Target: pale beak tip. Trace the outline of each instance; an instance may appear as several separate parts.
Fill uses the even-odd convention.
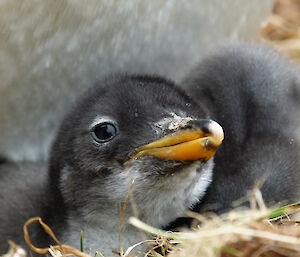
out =
[[[212,120],[211,120],[208,126],[208,129],[211,134],[214,135],[215,138],[221,142],[222,142],[224,138],[224,134],[223,129],[218,123]]]

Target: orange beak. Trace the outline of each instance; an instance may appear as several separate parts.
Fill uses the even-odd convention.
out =
[[[218,148],[221,144],[224,138],[223,128],[217,122],[210,120],[201,120],[201,124],[205,124],[205,128],[198,127],[200,128],[183,129],[168,135],[158,140],[145,145],[138,148],[131,158],[136,159],[146,156],[151,156],[169,160],[185,161],[189,161],[202,160],[207,161],[214,156]]]

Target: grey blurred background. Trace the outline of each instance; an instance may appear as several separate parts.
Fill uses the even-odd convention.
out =
[[[239,39],[246,40],[256,40],[262,23],[271,11],[274,0],[189,0],[157,0],[153,1],[135,0],[120,1],[114,0],[91,0],[87,1],[79,0],[44,1],[34,0],[0,0],[0,155],[16,161],[45,159],[55,131],[63,115],[79,93],[103,76],[115,72],[144,73],[160,74],[178,81],[201,57],[218,44]]]

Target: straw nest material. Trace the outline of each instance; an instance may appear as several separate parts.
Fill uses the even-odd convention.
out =
[[[178,232],[170,232],[161,230],[150,226],[133,217],[129,221],[130,223],[143,231],[148,233],[150,239],[140,243],[146,245],[150,250],[138,256],[152,256],[159,257],[163,256],[176,257],[288,257],[300,257],[300,221],[296,219],[300,212],[300,203],[291,204],[283,207],[270,209],[266,208],[259,190],[255,188],[250,198],[250,208],[237,208],[227,213],[220,215],[209,213],[202,215],[191,212],[187,214],[195,220],[193,228]],[[91,257],[91,256],[71,246],[65,245],[56,238],[53,232],[39,217],[28,220],[24,226],[24,233],[25,239],[31,251],[42,255],[49,254],[55,257],[60,257],[63,255],[71,255],[81,257]],[[34,222],[39,222],[45,231],[55,240],[57,244],[48,248],[40,248],[31,244],[27,227]],[[10,243],[11,247],[10,251],[2,257],[25,257],[24,252],[14,244]],[[120,250],[120,255],[124,257],[135,256],[132,250],[140,244],[136,244],[128,249]],[[93,255],[103,257],[102,253],[98,252]]]
[[[269,16],[269,17],[262,27],[261,34],[261,41],[275,48],[296,62],[300,64],[300,0],[277,0],[273,10],[273,14]]]

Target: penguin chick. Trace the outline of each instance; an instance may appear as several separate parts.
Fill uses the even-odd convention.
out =
[[[0,225],[1,243],[1,250],[5,248],[7,236],[22,236],[22,223],[31,216],[41,216],[45,222],[51,226],[61,242],[79,248],[79,234],[83,230],[85,251],[99,250],[106,256],[111,256],[113,248],[118,251],[118,233],[120,221],[120,203],[124,203],[125,198],[129,190],[139,217],[143,221],[156,227],[163,227],[182,215],[186,209],[198,202],[204,194],[211,181],[213,162],[212,157],[223,138],[222,128],[215,122],[203,119],[207,118],[206,110],[194,102],[171,82],[159,77],[143,76],[111,76],[98,83],[84,94],[65,117],[58,132],[51,149],[48,174],[39,184],[47,184],[44,188],[31,186],[35,177],[33,172],[21,171],[26,178],[21,182],[23,188],[17,196],[11,188],[10,192],[1,190],[0,205],[5,207],[0,216],[3,221]],[[124,249],[142,240],[141,233],[127,223],[127,218],[135,214],[128,206],[127,208],[121,236]],[[47,239],[37,229],[33,234],[35,245],[47,245]],[[19,206],[16,219],[10,205],[10,198],[14,198]],[[2,174],[16,174],[17,171],[6,166]],[[184,150],[187,145],[190,150],[195,146],[197,151],[186,154]],[[28,192],[36,196],[22,200]],[[204,149],[203,156],[199,156],[199,145]],[[12,221],[6,224],[6,219],[18,220],[15,226]],[[25,201],[28,208],[21,208]],[[20,237],[16,243],[23,244]],[[37,202],[30,203],[30,199]],[[13,177],[18,175],[8,175]]]
[[[225,137],[224,143],[215,157],[215,164],[213,181],[201,205],[197,206],[197,210],[207,205],[216,204],[217,210],[223,211],[232,207],[232,202],[247,195],[248,190],[252,189],[256,183],[262,184],[261,190],[264,199],[269,205],[300,200],[300,147],[299,143],[300,133],[300,88],[299,69],[289,61],[273,50],[261,45],[253,44],[237,43],[222,48],[202,60],[183,80],[182,85],[196,101],[207,107],[210,112],[210,117],[220,123],[224,129]]]

